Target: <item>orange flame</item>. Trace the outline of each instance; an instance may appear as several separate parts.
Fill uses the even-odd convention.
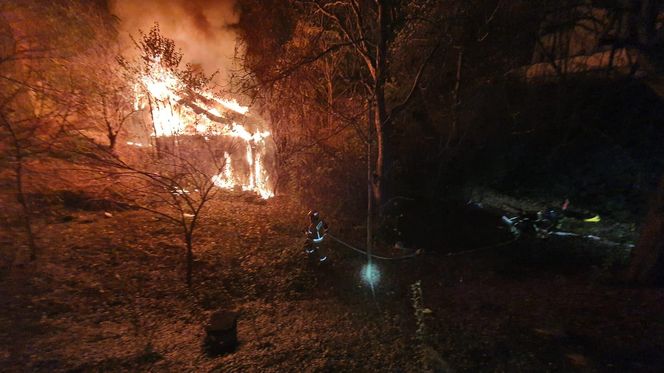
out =
[[[270,136],[270,131],[259,131],[251,132],[243,125],[237,122],[234,118],[246,118],[250,108],[240,105],[236,100],[219,98],[209,91],[186,93],[186,87],[176,75],[162,66],[158,57],[151,63],[149,71],[142,76],[134,87],[135,95],[135,109],[146,109],[150,112],[154,126],[152,136],[161,137],[201,134],[208,136],[226,136],[242,140],[246,147],[244,160],[233,159],[233,154],[224,153],[225,164],[221,173],[211,179],[217,187],[227,189],[241,188],[242,190],[255,192],[265,199],[274,196],[269,181],[269,174],[263,164],[267,152],[265,138]],[[233,165],[242,161],[246,163],[249,171],[244,173],[236,171]]]

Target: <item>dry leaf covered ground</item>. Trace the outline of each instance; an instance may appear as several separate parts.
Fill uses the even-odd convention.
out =
[[[653,289],[633,289],[605,282],[601,270],[589,265],[570,268],[564,259],[557,266],[555,258],[568,254],[568,241],[513,245],[467,255],[449,256],[430,250],[413,260],[379,263],[383,277],[374,294],[360,281],[359,274],[364,258],[340,246],[331,246],[331,262],[324,266],[309,266],[300,249],[305,210],[283,198],[263,202],[249,197],[228,196],[213,203],[196,238],[194,285],[189,291],[184,282],[184,250],[177,229],[142,211],[113,211],[110,218],[101,211],[62,210],[41,216],[39,237],[42,251],[37,263],[27,263],[19,257],[13,269],[4,271],[0,286],[0,366],[2,371],[217,371],[221,372],[284,371],[416,371],[449,367],[457,371],[661,371],[664,367],[664,291]],[[218,357],[206,357],[201,347],[204,325],[210,312],[219,308],[236,309],[240,314],[238,329],[240,345],[234,353]],[[424,328],[420,329],[412,307],[411,284],[421,280]],[[21,238],[15,232],[2,238],[9,248],[19,247]]]

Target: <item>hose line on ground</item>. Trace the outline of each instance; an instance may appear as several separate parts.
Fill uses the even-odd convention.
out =
[[[371,253],[370,256],[377,259],[384,260],[400,260],[405,259],[412,258],[418,255],[417,250],[416,252],[406,255],[395,257],[387,257],[378,255]],[[328,233],[326,235],[338,243],[346,247],[364,255],[370,255],[365,251],[357,248],[343,241]]]

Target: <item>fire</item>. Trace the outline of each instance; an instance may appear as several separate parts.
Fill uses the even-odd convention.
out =
[[[231,163],[232,161],[229,153],[224,151],[224,160],[225,158],[224,167],[222,173],[213,177],[213,181],[216,186],[226,189],[232,189],[235,187],[233,173],[233,169]]]
[[[208,91],[187,91],[185,85],[174,73],[163,67],[158,57],[151,62],[149,70],[144,73],[134,87],[135,97],[134,105],[136,110],[147,109],[150,114],[154,125],[152,136],[163,137],[198,134],[207,136],[226,136],[243,141],[246,148],[243,160],[238,158],[235,154],[224,152],[224,166],[221,173],[211,179],[217,187],[231,190],[236,188],[257,193],[264,199],[274,196],[269,181],[269,175],[264,166],[264,160],[267,152],[265,139],[270,136],[270,132],[257,130],[253,132],[237,121],[248,118],[249,108],[241,105],[235,100],[221,98]],[[235,168],[243,162],[247,165],[239,170]]]

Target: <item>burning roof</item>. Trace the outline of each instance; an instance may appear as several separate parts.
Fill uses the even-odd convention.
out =
[[[212,136],[226,137],[238,140],[245,151],[224,152],[224,171],[212,179],[218,187],[228,189],[242,188],[242,190],[255,192],[265,199],[273,196],[268,170],[265,166],[267,151],[265,139],[270,136],[270,132],[261,129],[261,123],[249,113],[249,108],[241,105],[235,100],[223,98],[209,91],[195,91],[189,88],[172,72],[162,66],[157,59],[152,62],[149,69],[140,76],[134,86],[134,105],[136,110],[144,110],[149,114],[152,125],[152,137],[165,137],[203,135],[207,138]]]

